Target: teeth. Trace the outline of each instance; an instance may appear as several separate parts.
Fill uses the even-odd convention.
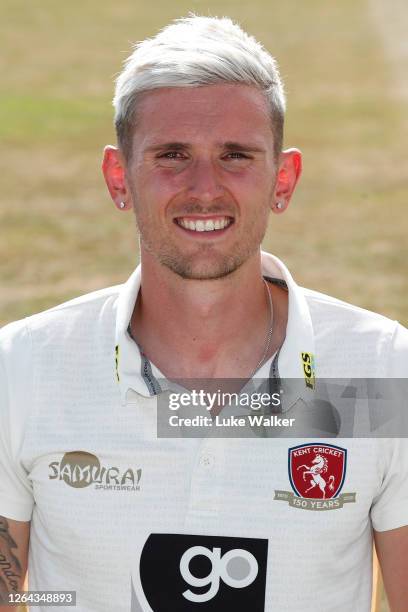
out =
[[[195,221],[185,218],[178,218],[177,221],[179,225],[187,229],[200,232],[217,230],[222,229],[228,226],[231,222],[230,218],[225,217],[223,218],[218,218],[214,220],[211,219],[207,220],[202,219]]]

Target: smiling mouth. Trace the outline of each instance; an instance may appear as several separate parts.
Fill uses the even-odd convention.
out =
[[[215,217],[200,218],[184,217],[179,217],[175,219],[176,224],[186,230],[197,232],[211,232],[224,230],[230,226],[234,221],[233,217],[223,216],[219,216]]]

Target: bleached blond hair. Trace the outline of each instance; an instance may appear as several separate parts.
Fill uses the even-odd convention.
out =
[[[282,149],[285,106],[285,94],[276,61],[254,37],[248,34],[237,24],[230,19],[191,15],[187,17],[176,20],[160,31],[156,36],[144,40],[136,44],[132,53],[125,62],[123,70],[117,78],[113,103],[115,110],[115,126],[119,146],[128,161],[131,155],[133,134],[137,119],[138,98],[144,93],[155,89],[169,87],[196,87],[224,83],[240,83],[255,86],[265,94],[270,110],[275,156],[279,155]]]

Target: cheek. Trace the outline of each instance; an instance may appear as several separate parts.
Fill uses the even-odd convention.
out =
[[[233,195],[237,202],[251,210],[262,208],[269,205],[273,192],[274,185],[272,180],[268,180],[264,173],[253,173],[249,176],[245,174],[234,176],[226,185],[232,195]]]
[[[171,172],[160,170],[162,171],[152,171],[146,174],[141,175],[137,180],[136,184],[139,200],[144,200],[153,202],[155,206],[161,208],[168,202],[178,193],[183,189],[183,182],[180,178],[180,176],[176,177]]]
[[[134,205],[135,212],[138,220],[147,220],[151,218],[156,217],[162,212],[168,199],[168,189],[165,182],[158,177],[153,177],[151,173],[138,172],[133,174],[129,183],[129,187]]]
[[[276,179],[276,175],[273,168],[262,162],[255,162],[248,167],[236,172],[225,172],[224,175],[225,183],[230,185],[232,190],[235,186],[244,192],[251,193],[268,194],[273,188]]]

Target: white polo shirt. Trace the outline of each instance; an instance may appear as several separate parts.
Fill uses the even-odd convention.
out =
[[[78,612],[146,612],[210,610],[310,612],[370,611],[373,527],[381,532],[408,524],[408,439],[333,438],[265,437],[226,438],[216,434],[197,438],[157,438],[157,404],[166,392],[160,372],[140,352],[127,330],[140,285],[140,268],[136,269],[126,284],[86,295],[3,328],[0,333],[0,516],[31,522],[29,585],[30,590],[76,590]],[[288,287],[289,309],[286,340],[277,356],[262,367],[256,375],[273,380],[299,379],[307,394],[312,393],[316,378],[408,378],[408,331],[392,320],[297,286],[281,261],[263,252],[263,275]],[[293,396],[286,408],[300,407]]]

